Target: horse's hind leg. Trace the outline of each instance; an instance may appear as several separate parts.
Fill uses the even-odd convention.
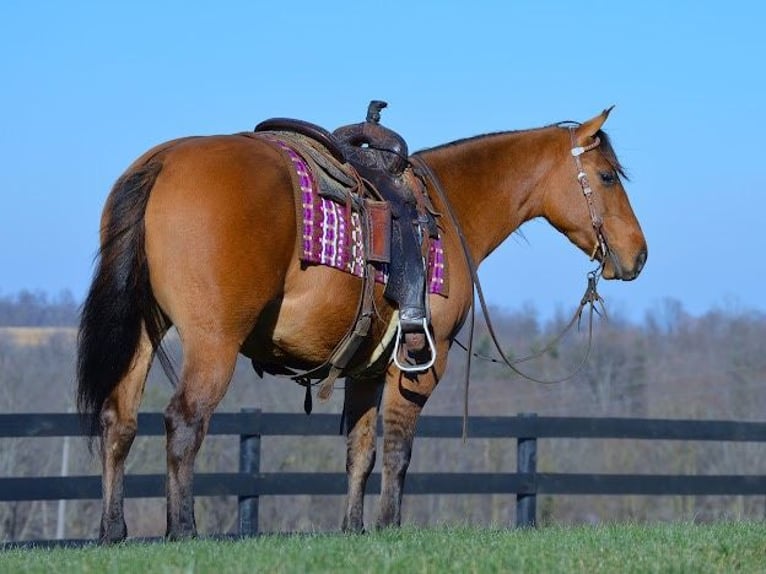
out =
[[[194,341],[184,340],[184,364],[180,384],[165,411],[165,423],[167,438],[167,528],[166,535],[170,540],[196,536],[193,493],[193,471],[195,458],[207,431],[211,415],[225,393],[233,372],[239,345],[222,339],[210,334],[202,334],[198,331]]]
[[[125,461],[136,434],[137,426],[137,415],[147,376],[154,352],[146,332],[142,329],[141,336],[131,368],[104,403],[100,416],[102,431],[101,437],[103,505],[99,539],[103,542],[113,542],[122,540],[128,535],[124,517],[124,473]]]
[[[382,377],[376,380],[346,378],[345,412],[347,440],[347,456],[346,469],[348,480],[348,492],[342,526],[342,530],[348,532],[361,532],[364,528],[363,519],[364,493],[367,480],[374,466],[376,451],[377,406],[380,394],[382,381]]]

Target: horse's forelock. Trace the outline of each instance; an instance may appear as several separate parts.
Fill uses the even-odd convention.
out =
[[[629,181],[629,178],[624,167],[620,162],[612,145],[609,136],[602,130],[598,130],[597,135],[600,140],[599,150],[604,157],[623,179]]]

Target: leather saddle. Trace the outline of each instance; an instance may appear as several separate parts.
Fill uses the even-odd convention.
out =
[[[259,123],[255,128],[255,133],[267,131],[296,133],[320,145],[324,153],[317,153],[316,146],[309,146],[308,154],[328,177],[317,178],[321,193],[343,203],[360,200],[358,195],[349,200],[349,190],[354,187],[354,174],[364,182],[367,192],[390,207],[391,220],[388,245],[390,249],[388,279],[384,295],[398,306],[399,321],[394,359],[403,370],[422,370],[429,367],[435,358],[435,351],[428,330],[429,315],[427,305],[427,264],[426,257],[429,239],[438,236],[435,212],[428,199],[424,185],[410,167],[407,144],[399,134],[380,124],[380,111],[387,106],[386,102],[374,100],[369,104],[366,121],[341,127],[332,132],[307,121],[285,118],[272,118]],[[400,340],[404,342],[406,353],[401,361],[397,360]],[[425,365],[421,359],[428,354]]]

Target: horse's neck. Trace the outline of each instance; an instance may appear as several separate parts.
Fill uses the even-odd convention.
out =
[[[477,263],[485,258],[524,222],[542,215],[544,182],[556,163],[559,148],[551,128],[518,132],[507,132],[468,139],[422,152],[422,156],[438,177],[467,240],[472,256]]]

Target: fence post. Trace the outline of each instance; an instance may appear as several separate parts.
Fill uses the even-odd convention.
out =
[[[532,475],[532,479],[533,493],[517,493],[516,500],[516,524],[517,528],[528,528],[536,526],[536,482],[537,437],[517,437],[517,473]],[[533,418],[537,416],[535,413],[520,413],[516,416],[520,418]]]
[[[256,434],[240,434],[239,473],[252,475],[260,473],[261,431]],[[239,534],[245,536],[252,536],[258,533],[259,496],[238,496]],[[245,408],[240,411],[242,415],[260,418],[261,409]]]

